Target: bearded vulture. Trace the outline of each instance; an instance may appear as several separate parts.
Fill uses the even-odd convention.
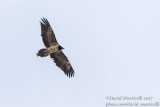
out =
[[[42,39],[46,48],[42,49],[39,50],[37,54],[37,56],[44,57],[48,56],[49,54],[50,56],[54,61],[59,68],[66,74],[69,78],[74,76],[74,71],[68,59],[64,54],[62,51],[62,49],[64,49],[63,47],[59,45],[55,37],[55,35],[47,19],[46,18],[42,18],[40,23],[41,27],[41,33]]]

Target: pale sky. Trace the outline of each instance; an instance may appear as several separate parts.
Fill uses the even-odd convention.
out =
[[[0,107],[105,107],[107,102],[106,97],[109,96],[149,96],[154,97],[154,100],[159,101],[160,97],[159,91],[160,87],[159,83],[160,79],[160,0],[0,0],[0,38],[0,51],[1,49],[0,58]],[[36,54],[39,49],[44,48],[41,36],[39,20],[43,17],[48,19],[55,33],[59,44],[65,48],[64,52],[70,61],[75,72],[75,78],[68,78],[54,63],[49,57],[43,58],[37,57]]]

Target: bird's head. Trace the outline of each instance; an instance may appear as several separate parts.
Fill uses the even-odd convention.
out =
[[[65,49],[61,46],[59,46],[58,49],[60,50]]]

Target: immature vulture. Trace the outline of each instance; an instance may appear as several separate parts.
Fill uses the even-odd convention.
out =
[[[47,57],[46,56],[50,55],[50,56],[54,61],[59,68],[69,77],[73,77],[74,75],[74,71],[68,59],[64,54],[62,51],[62,49],[64,49],[63,47],[59,45],[55,37],[55,35],[47,19],[45,18],[40,19],[43,21],[41,23],[40,21],[41,27],[41,33],[42,39],[44,43],[44,44],[46,47],[45,49],[41,49],[38,51],[37,56],[43,57]]]

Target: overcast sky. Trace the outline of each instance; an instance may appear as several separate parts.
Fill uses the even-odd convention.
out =
[[[159,93],[160,87],[159,83],[160,79],[160,0],[0,0],[0,51],[0,107],[105,107],[108,101],[104,98],[108,96],[149,96],[154,97],[154,100],[159,101],[160,97]],[[70,61],[75,72],[75,78],[68,78],[54,63],[49,57],[43,58],[37,57],[36,54],[39,49],[44,48],[41,36],[39,20],[43,17],[48,19],[55,33],[59,44],[65,48],[64,52]]]

